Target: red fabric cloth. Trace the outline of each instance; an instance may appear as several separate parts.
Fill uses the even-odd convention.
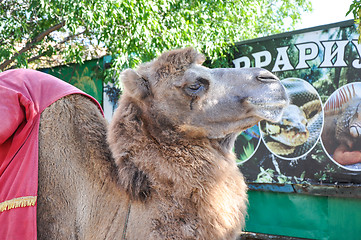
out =
[[[14,207],[10,205],[4,211],[4,206],[15,201],[20,202],[24,201],[24,198],[33,198],[37,196],[38,178],[38,134],[40,118],[40,114],[44,109],[57,100],[69,94],[84,94],[94,100],[101,110],[99,103],[93,98],[71,85],[52,76],[38,71],[32,70],[19,69],[17,70],[10,70],[0,73],[0,240],[32,240],[37,238],[36,217],[36,206],[18,205]]]

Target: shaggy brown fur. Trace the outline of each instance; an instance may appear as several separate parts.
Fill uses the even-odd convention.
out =
[[[121,239],[124,233],[127,239],[235,239],[244,225],[247,201],[245,182],[235,163],[232,148],[237,133],[262,119],[278,120],[286,103],[286,93],[277,79],[267,71],[260,69],[243,70],[229,69],[209,69],[200,65],[205,58],[192,49],[170,51],[151,62],[140,66],[137,70],[126,70],[123,75],[124,92],[109,129],[108,140],[112,155],[106,142],[106,124],[96,106],[88,99],[79,95],[72,95],[58,100],[42,113],[39,135],[39,176],[38,219],[38,239]]]
[[[252,119],[255,114],[253,110],[243,111],[250,106],[246,105],[235,115],[242,115],[243,121],[233,128],[228,128],[234,123],[233,115],[225,116],[229,110],[213,108],[210,114],[221,115],[220,119],[214,118],[213,123],[202,124],[198,116],[205,113],[209,99],[231,102],[227,99],[223,99],[211,89],[217,86],[213,81],[218,75],[199,65],[205,58],[192,49],[170,51],[152,62],[141,66],[135,71],[127,69],[122,78],[125,90],[109,129],[108,139],[118,170],[119,182],[133,199],[133,204],[137,206],[143,204],[147,212],[138,211],[130,216],[132,224],[127,233],[128,239],[235,239],[242,229],[247,206],[246,185],[235,163],[231,148],[234,141],[235,133],[257,122],[259,118]],[[281,98],[285,104],[285,94],[283,89],[278,87]],[[203,90],[193,94],[193,90],[199,85],[203,86]],[[238,94],[241,100],[235,100],[240,107],[244,96]],[[138,226],[148,226],[144,231],[140,231]],[[223,106],[234,109],[233,105]]]
[[[45,110],[41,116],[39,135],[39,177],[37,211],[38,239],[65,239],[121,239],[122,234],[121,227],[124,223],[128,198],[118,187],[115,166],[106,143],[106,122],[94,103],[89,99],[81,95],[71,95],[57,101]]]

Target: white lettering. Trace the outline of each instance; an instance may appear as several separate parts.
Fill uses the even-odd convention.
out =
[[[352,63],[352,65],[353,67],[358,69],[361,68],[361,46],[359,43],[358,45],[358,40],[353,40],[352,42],[356,48],[358,55],[360,58],[355,59]]]
[[[253,53],[252,56],[254,57],[255,61],[255,67],[260,67],[260,68],[268,66],[271,62],[272,58],[271,53],[268,51],[260,51],[262,52]]]
[[[232,62],[234,63],[236,69],[237,68],[249,68],[251,66],[250,59],[248,57],[244,56],[245,57],[241,57],[233,60]]]
[[[321,63],[319,67],[343,67],[347,66],[346,62],[344,61],[344,57],[345,47],[348,43],[348,41],[347,40],[344,40],[340,41],[331,41],[321,42],[325,49],[324,52],[324,59],[322,63]],[[332,47],[336,44],[337,48],[332,51]],[[335,59],[333,64],[332,60]]]
[[[292,70],[294,69],[290,62],[289,57],[288,59],[287,51],[289,47],[288,46],[286,47],[277,48],[277,52],[278,52],[276,59],[275,64],[272,70],[272,72],[283,71]],[[283,65],[283,67],[284,68],[280,69],[279,65]]]
[[[251,65],[257,67],[271,69],[273,64],[272,72],[287,71],[297,69],[305,69],[310,68],[311,61],[318,59],[317,61],[322,60],[318,68],[342,67],[346,67],[351,64],[353,68],[361,69],[361,44],[358,44],[358,40],[347,41],[349,40],[336,40],[332,41],[322,41],[323,50],[321,50],[316,42],[309,42],[292,45],[298,49],[298,63],[293,63],[296,67],[291,64],[288,53],[290,46],[287,46],[276,48],[277,52],[277,57],[272,56],[271,52],[267,50],[253,53],[248,56],[243,56],[233,60],[235,68],[249,68]],[[357,57],[349,62],[346,63],[345,58],[345,52],[348,45],[348,43],[354,53],[357,52]],[[354,45],[355,49],[351,46]]]
[[[306,44],[301,44],[295,45],[296,47],[299,51],[299,61],[296,67],[296,69],[302,69],[311,67],[306,62],[306,61],[315,59],[317,57],[318,53],[318,48],[317,44],[313,43],[304,43]]]

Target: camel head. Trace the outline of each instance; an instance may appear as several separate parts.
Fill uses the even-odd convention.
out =
[[[236,135],[240,132],[256,124],[261,120],[278,121],[288,101],[286,93],[278,78],[266,70],[260,68],[240,69],[210,69],[201,65],[205,57],[191,48],[187,48],[166,52],[151,62],[143,64],[135,70],[128,69],[123,72],[122,78],[124,89],[122,98],[132,102],[141,109],[142,115],[148,124],[166,130],[171,128],[184,137],[194,138],[223,139],[232,135]]]

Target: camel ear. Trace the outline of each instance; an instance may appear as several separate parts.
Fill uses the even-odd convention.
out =
[[[124,93],[126,93],[137,99],[143,99],[150,95],[151,95],[150,86],[148,79],[138,74],[135,70],[131,69],[127,69],[122,73],[121,78],[124,88]]]

